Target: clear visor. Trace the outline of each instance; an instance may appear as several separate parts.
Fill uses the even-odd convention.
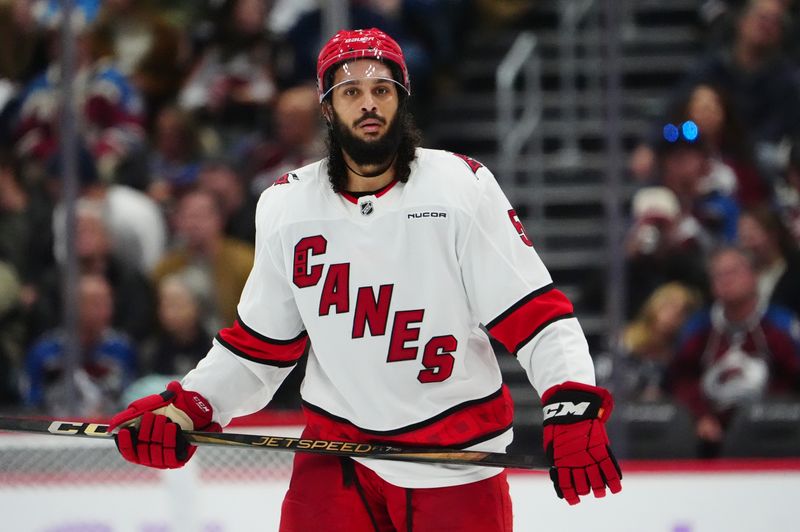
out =
[[[404,85],[393,78],[390,68],[384,64],[376,61],[352,61],[342,65],[334,77],[334,80],[338,80],[321,96],[320,101],[322,101],[335,89],[340,86],[348,84],[358,84],[368,80],[375,81],[380,80],[390,82],[395,84],[408,94],[408,91]]]

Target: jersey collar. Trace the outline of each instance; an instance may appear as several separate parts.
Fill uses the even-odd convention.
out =
[[[397,184],[398,180],[393,180],[382,188],[377,191],[364,193],[361,193],[357,196],[352,193],[345,191],[340,192],[340,195],[345,199],[355,205],[359,204],[359,197],[368,196],[373,196],[379,198],[388,192]]]

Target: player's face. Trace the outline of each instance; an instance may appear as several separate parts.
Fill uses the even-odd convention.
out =
[[[398,85],[393,81],[390,68],[379,61],[370,59],[363,59],[346,63],[339,68],[334,75],[331,101],[335,115],[349,130],[353,136],[367,142],[377,141],[385,135],[394,119],[399,108]]]
[[[368,168],[379,167],[391,162],[396,155],[403,139],[402,114],[398,94],[399,85],[391,77],[391,70],[381,62],[373,60],[357,60],[343,65],[336,73],[332,87],[330,101],[324,104],[324,111],[327,115],[331,125],[330,133],[340,146],[342,150],[356,165]]]

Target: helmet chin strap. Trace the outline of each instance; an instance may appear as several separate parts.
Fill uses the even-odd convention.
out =
[[[395,162],[397,156],[396,152],[387,165],[378,170],[374,172],[366,173],[361,173],[357,171],[350,166],[345,159],[345,164],[348,169],[355,174],[361,177],[365,177],[369,178],[376,177],[382,174],[388,170]]]

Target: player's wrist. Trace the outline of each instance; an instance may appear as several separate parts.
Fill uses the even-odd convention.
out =
[[[167,391],[174,393],[175,395],[173,402],[163,408],[163,414],[179,425],[184,430],[203,430],[212,425],[213,409],[210,402],[201,394],[197,392],[189,390],[184,390],[180,383],[176,381],[172,381],[167,386]]]
[[[139,425],[141,416],[146,412],[151,412],[156,415],[164,415],[173,422],[179,425],[182,430],[204,430],[217,424],[213,422],[213,409],[209,401],[199,393],[189,390],[184,390],[179,382],[171,381],[164,392],[148,396],[135,400],[123,411],[112,417],[109,426],[109,431],[117,428],[134,427]]]

